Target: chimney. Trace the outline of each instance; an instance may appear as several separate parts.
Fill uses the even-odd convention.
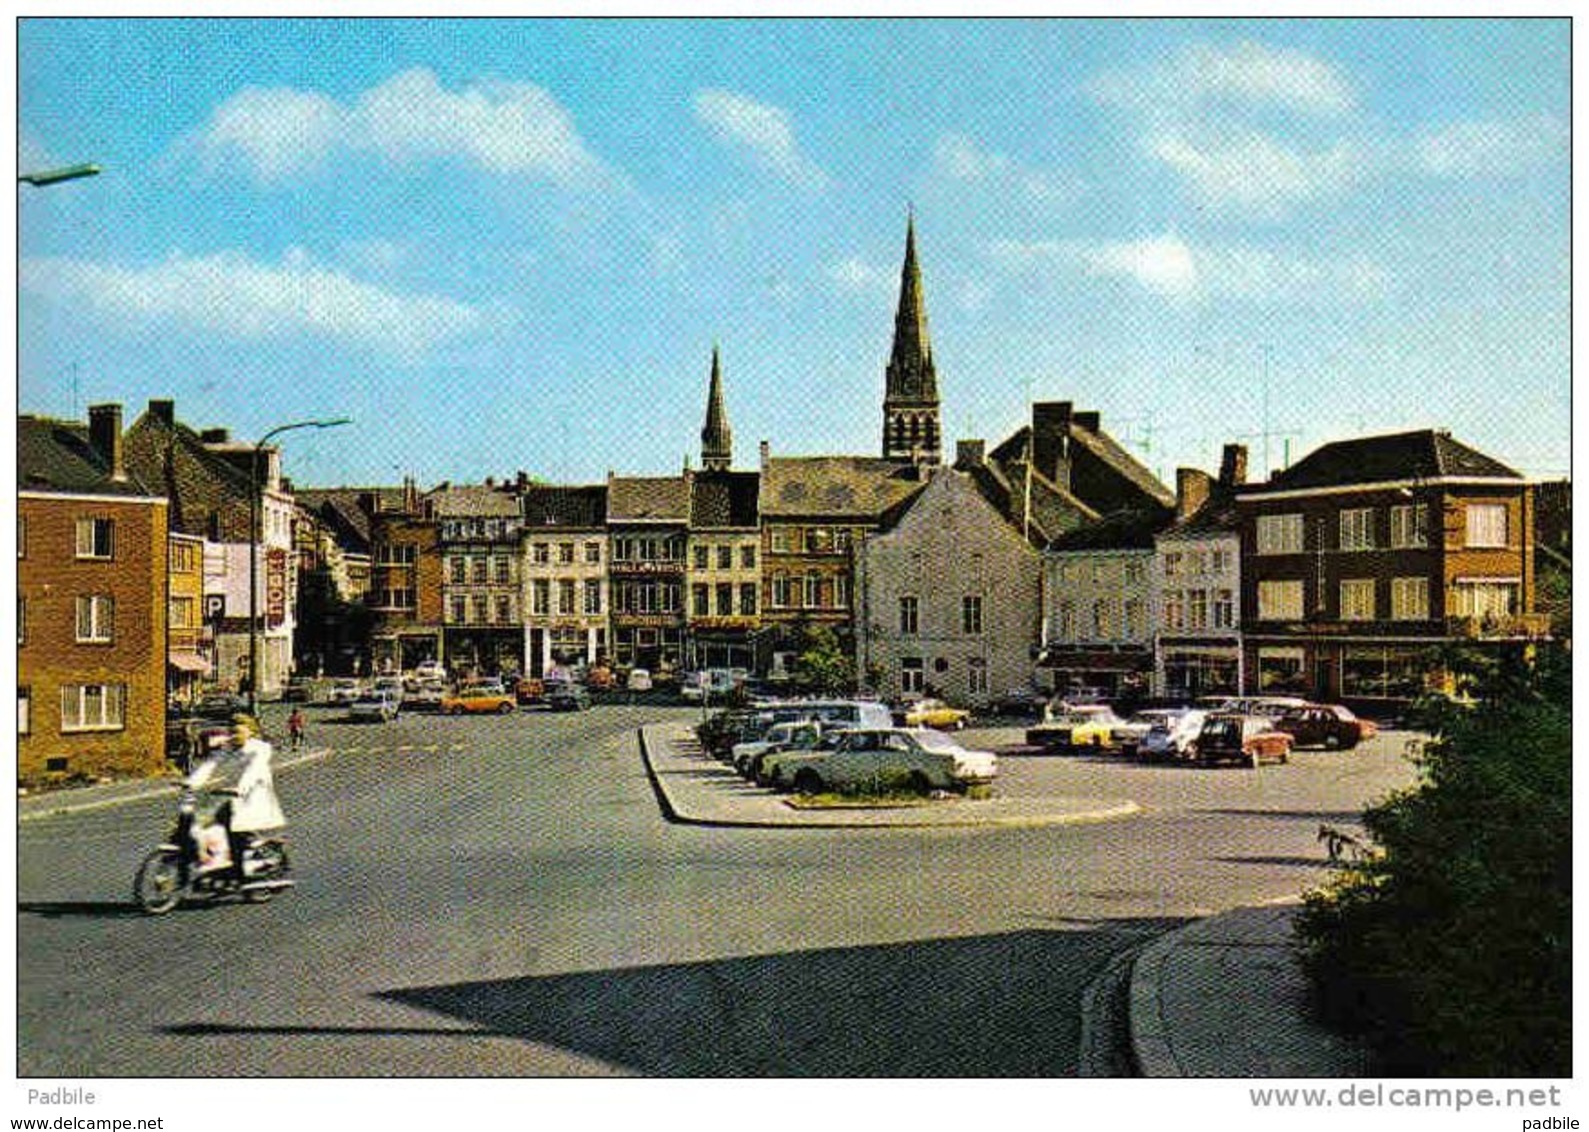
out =
[[[127,479],[124,459],[120,404],[103,404],[89,406],[89,439],[94,450],[110,468],[110,475],[113,480],[120,482]]]
[[[980,439],[963,439],[957,441],[954,467],[962,469],[968,469],[981,466],[986,462],[985,440]]]
[[[762,439],[759,445],[759,458],[761,470],[764,474],[767,472],[770,459],[770,444],[768,440]]]
[[[205,444],[223,444],[229,442],[229,430],[225,428],[207,428],[200,433],[200,439]]]
[[[1224,446],[1218,484],[1221,489],[1228,490],[1244,485],[1246,481],[1247,467],[1247,450],[1245,445],[1237,444],[1228,444]]]
[[[1068,439],[1072,421],[1072,402],[1039,402],[1032,406],[1031,459],[1035,470],[1054,479],[1060,486],[1069,489]]]
[[[1185,519],[1195,513],[1208,499],[1213,482],[1208,474],[1199,469],[1184,467],[1176,469],[1176,519]]]
[[[160,400],[150,399],[147,410],[149,416],[155,420],[167,426],[174,426],[174,400]]]
[[[1072,419],[1077,426],[1093,433],[1098,433],[1101,426],[1101,417],[1099,412],[1094,411],[1076,412]]]
[[[516,491],[521,494],[527,492],[529,485],[529,477],[526,471],[520,470],[517,474],[515,485]]]

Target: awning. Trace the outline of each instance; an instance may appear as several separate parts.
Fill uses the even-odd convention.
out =
[[[203,673],[210,671],[210,664],[207,659],[196,653],[190,652],[173,652],[168,655],[168,666],[184,672]]]

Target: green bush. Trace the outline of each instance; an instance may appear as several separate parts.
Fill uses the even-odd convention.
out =
[[[1298,932],[1321,1012],[1327,1020],[1362,1034],[1375,1049],[1385,1073],[1456,1076],[1570,1076],[1571,692],[1570,656],[1551,646],[1530,660],[1518,657],[1477,669],[1474,705],[1446,704],[1432,717],[1433,732],[1420,757],[1421,782],[1365,811],[1368,845],[1341,865],[1330,884],[1306,896]]]

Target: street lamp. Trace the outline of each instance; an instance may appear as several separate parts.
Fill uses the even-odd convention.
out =
[[[349,417],[323,421],[315,420],[285,424],[272,429],[263,435],[254,447],[251,459],[249,609],[249,713],[257,718],[259,677],[259,628],[257,610],[258,591],[257,586],[258,556],[262,539],[261,524],[261,488],[259,470],[260,460],[267,442],[273,437],[288,431],[306,428],[325,429],[352,423]]]
[[[65,181],[97,175],[102,171],[102,166],[92,163],[84,163],[61,168],[18,175],[18,183],[27,183],[37,188]]]

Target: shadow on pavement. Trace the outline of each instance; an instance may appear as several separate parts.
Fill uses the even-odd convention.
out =
[[[145,914],[135,902],[84,901],[78,902],[61,902],[18,902],[18,913],[35,915],[47,918],[81,917],[98,918],[140,917]]]

